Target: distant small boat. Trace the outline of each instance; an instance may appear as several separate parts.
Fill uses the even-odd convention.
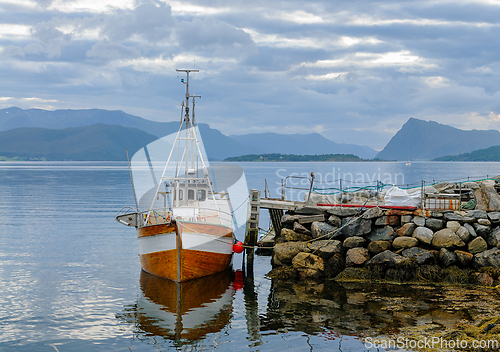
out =
[[[130,207],[122,208],[116,216],[116,220],[124,225],[137,227],[139,252],[142,269],[150,274],[175,281],[181,282],[214,274],[227,269],[231,264],[234,240],[233,229],[233,217],[228,193],[216,193],[209,177],[208,164],[204,159],[194,122],[194,96],[189,93],[189,73],[199,70],[176,70],[187,74],[187,79],[182,81],[186,86],[185,100],[182,104],[183,115],[179,130],[174,141],[161,177],[152,190],[153,197],[151,205],[148,210],[142,211]]]
[[[411,161],[408,160],[406,163],[406,166],[411,166]]]

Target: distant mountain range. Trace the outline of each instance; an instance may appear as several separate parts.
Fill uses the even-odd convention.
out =
[[[145,145],[155,140],[156,137],[140,130],[114,125],[94,124],[89,126],[58,129],[50,129],[35,127],[16,128],[8,131],[0,132],[0,155],[11,158],[15,157],[23,159],[68,160],[94,160],[99,161],[126,160],[125,145],[131,155]]]
[[[95,132],[99,129],[104,129],[100,138],[107,139],[105,125],[114,125],[128,128],[129,135],[127,139],[118,140],[107,140],[108,145],[113,145],[122,151],[122,157],[114,156],[112,160],[125,160],[125,148],[129,149],[130,155],[137,146],[133,134],[138,132],[137,141],[144,141],[151,137],[145,138],[141,131],[159,138],[178,131],[179,122],[157,122],[148,120],[119,111],[111,111],[98,109],[82,110],[59,110],[51,111],[39,109],[29,109],[25,110],[15,107],[0,110],[0,131],[19,129],[16,133],[19,142],[9,146],[0,142],[0,155],[9,156],[17,153],[21,156],[38,156],[42,154],[41,150],[29,140],[42,140],[47,135],[47,131],[29,129],[34,127],[58,130],[66,128],[77,128],[72,132],[77,134],[78,128],[97,124]],[[371,158],[377,153],[373,149],[350,144],[338,144],[325,138],[318,134],[304,134],[284,135],[268,133],[237,136],[229,137],[203,123],[198,125],[208,157],[212,160],[222,160],[228,157],[262,153],[313,154],[354,154],[363,158]],[[103,150],[102,156],[95,160],[101,160],[105,157],[111,157],[113,153]],[[84,150],[76,151],[72,149],[71,154],[83,158]],[[59,145],[54,144],[50,153],[52,159]],[[82,129],[81,136],[86,135],[88,129]],[[94,151],[89,152],[93,159],[97,157]],[[94,160],[86,158],[72,160]],[[103,139],[102,145],[106,144]]]
[[[469,153],[465,153],[457,155],[452,155],[436,158],[435,157],[434,161],[500,161],[500,144],[499,146],[495,146],[485,149],[476,150]]]
[[[431,160],[441,156],[454,155],[470,152],[474,150],[482,149],[497,145],[500,145],[500,132],[497,130],[470,130],[472,131],[461,130],[450,126],[431,121],[425,121],[413,118],[410,118],[394,136],[381,152],[376,155],[377,158],[385,160]]]
[[[125,148],[128,148],[130,155],[145,145],[158,138],[177,132],[179,125],[179,121],[167,122],[157,122],[148,120],[119,111],[111,111],[98,109],[80,110],[62,110],[50,111],[39,109],[22,109],[13,107],[0,110],[0,142],[0,157],[43,158],[50,160],[125,160]],[[263,133],[227,136],[203,123],[198,125],[209,160],[218,160],[245,155],[282,154],[311,155],[336,154],[353,154],[363,159],[400,160],[431,160],[442,157],[466,153],[500,145],[500,132],[496,130],[477,130],[467,131],[434,122],[410,118],[379,153],[370,147],[351,144],[338,144],[316,133],[287,135],[272,133]],[[479,158],[478,154],[460,156],[460,158]]]
[[[71,127],[75,128],[97,124],[116,125],[124,127],[133,128],[142,131],[159,138],[178,131],[180,121],[164,122],[160,122],[152,121],[128,114],[122,111],[111,111],[98,109],[80,110],[59,110],[51,111],[39,109],[31,109],[25,110],[15,107],[0,110],[0,131],[10,130],[10,129],[26,127],[41,127],[51,129],[59,129]],[[206,151],[210,159],[215,160],[221,160],[227,157],[253,153],[253,150],[241,145],[232,139],[224,135],[219,131],[215,129],[211,129],[207,124],[198,124],[203,139]],[[125,158],[125,148],[129,147],[128,141],[124,140],[121,146],[123,155]],[[2,149],[0,149],[0,155],[2,155]],[[132,135],[130,141],[133,141]],[[23,138],[20,133],[20,138]]]

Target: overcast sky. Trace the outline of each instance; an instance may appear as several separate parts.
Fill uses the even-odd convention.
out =
[[[367,145],[380,150],[410,117],[431,120],[463,129],[500,129],[500,0],[468,1],[355,1],[292,1],[187,0],[171,1],[149,0],[0,0],[0,107],[42,108],[46,109],[85,108],[117,109],[148,119],[170,121],[178,119],[184,87],[175,73],[175,68],[195,68],[201,71],[195,78],[195,93],[203,96],[197,104],[198,122],[207,122],[227,135],[257,132],[300,133],[317,132],[336,142]]]

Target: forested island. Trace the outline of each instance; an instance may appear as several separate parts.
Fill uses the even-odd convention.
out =
[[[476,150],[468,153],[464,153],[457,155],[452,155],[436,158],[435,157],[434,161],[500,161],[500,146],[494,146],[484,149]]]
[[[280,154],[273,153],[271,154],[252,154],[235,157],[231,157],[224,159],[224,161],[231,162],[318,162],[316,161],[325,162],[342,162],[365,161],[370,161],[367,159],[363,159],[353,154],[333,154],[311,155]]]

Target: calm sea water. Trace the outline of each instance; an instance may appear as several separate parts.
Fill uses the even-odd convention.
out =
[[[334,282],[327,282],[319,285],[281,284],[264,277],[271,268],[269,256],[256,256],[253,274],[241,279],[239,271],[219,280],[220,288],[204,283],[179,288],[141,273],[135,229],[119,225],[113,218],[121,206],[134,204],[126,163],[72,162],[1,162],[0,170],[0,351],[146,351],[183,350],[187,351],[220,350],[267,351],[288,349],[295,351],[367,351],[358,335],[378,336],[420,323],[421,316],[445,327],[462,319],[470,319],[486,309],[470,304],[462,309],[456,309],[456,302],[445,289],[427,289],[421,292],[417,289],[363,284],[340,285]],[[264,178],[273,192],[279,188],[281,177],[289,174],[306,175],[313,171],[317,176],[331,180],[346,176],[365,181],[394,179],[393,183],[413,184],[423,179],[429,183],[435,180],[477,179],[500,174],[500,163],[415,163],[408,167],[403,163],[240,163],[246,174],[249,187],[264,190]],[[233,270],[242,269],[242,254],[234,258]],[[177,302],[175,294],[182,291],[187,302]],[[183,312],[182,318],[173,316],[171,311],[178,309]],[[475,293],[471,292],[467,299],[473,302]]]

